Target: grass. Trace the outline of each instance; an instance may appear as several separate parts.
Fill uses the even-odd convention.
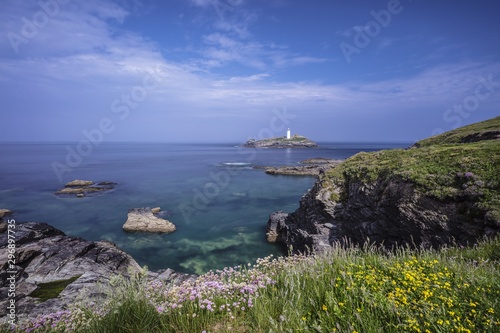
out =
[[[436,145],[449,144],[462,143],[465,141],[469,140],[473,137],[483,136],[487,133],[495,132],[497,135],[500,134],[500,117],[496,117],[482,122],[475,123],[471,125],[463,127],[435,136],[417,142],[416,146],[420,147],[424,147]]]
[[[37,298],[42,302],[52,298],[56,298],[68,285],[77,280],[81,276],[77,276],[69,279],[64,280],[60,280],[46,283],[42,283],[38,285],[37,289],[32,292],[29,296]]]
[[[76,331],[80,332],[313,332],[498,332],[500,328],[500,283],[498,279],[500,272],[500,238],[484,241],[472,248],[444,248],[438,251],[400,249],[394,254],[373,246],[343,248],[334,246],[329,253],[311,256],[293,256],[275,259],[261,259],[254,265],[211,272],[178,286],[165,285],[159,282],[148,284],[142,275],[128,280],[118,278],[105,304],[78,306],[69,311],[43,318],[25,327],[19,327],[19,331],[50,332]]]
[[[459,200],[474,203],[479,213],[490,212],[495,219],[500,220],[500,148],[500,141],[481,141],[476,143],[435,145],[421,148],[386,150],[373,153],[360,153],[348,159],[343,163],[325,173],[323,177],[326,184],[335,185],[343,190],[337,198],[341,201],[347,197],[347,192],[350,183],[360,182],[365,183],[387,182],[391,180],[400,180],[414,183],[416,187],[422,193],[443,201],[450,200]]]

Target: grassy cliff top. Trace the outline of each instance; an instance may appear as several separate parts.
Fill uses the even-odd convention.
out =
[[[360,153],[348,159],[338,166],[326,172],[323,178],[328,183],[339,185],[351,182],[363,182],[367,183],[397,178],[415,183],[418,189],[424,193],[441,200],[454,199],[461,197],[477,203],[478,208],[490,211],[496,219],[500,220],[500,140],[494,138],[487,140],[467,142],[464,138],[473,138],[484,137],[484,133],[500,131],[500,116],[493,119],[461,128],[421,141],[418,148],[387,150],[371,153]]]
[[[500,116],[495,118],[481,122],[476,123],[437,135],[420,141],[415,144],[416,147],[424,147],[434,145],[442,144],[465,143],[475,142],[485,140],[500,140]]]

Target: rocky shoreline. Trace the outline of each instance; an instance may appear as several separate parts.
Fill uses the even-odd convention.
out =
[[[342,160],[338,160],[323,158],[313,158],[315,159],[304,160],[299,163],[303,165],[289,166],[263,167],[259,166],[253,168],[259,169],[263,169],[266,174],[275,175],[281,175],[304,176],[313,176],[317,177],[322,173],[342,163]]]
[[[271,214],[268,221],[266,237],[269,242],[281,242],[297,253],[320,252],[336,243],[347,244],[362,244],[367,241],[391,248],[402,246],[436,248],[449,244],[471,245],[486,237],[493,237],[500,233],[500,191],[498,185],[498,166],[500,162],[500,142],[496,134],[500,125],[500,116],[491,120],[475,124],[424,140],[405,150],[394,150],[369,153],[360,153],[321,174],[312,189],[301,198],[299,208],[290,214],[280,211]]]
[[[46,315],[67,309],[78,300],[88,302],[102,300],[105,296],[105,291],[111,279],[116,276],[128,278],[135,274],[146,274],[148,280],[153,281],[157,279],[168,283],[179,284],[183,281],[195,277],[191,275],[177,273],[170,269],[162,270],[156,272],[144,271],[133,258],[110,242],[104,241],[88,241],[78,237],[67,236],[62,231],[44,223],[29,222],[16,224],[16,261],[14,267],[10,266],[8,260],[8,238],[6,230],[0,231],[0,318],[5,318],[7,314],[8,295],[11,282],[15,277],[16,303],[16,313],[21,321],[33,319],[41,315]],[[63,289],[58,292],[51,291],[49,286],[53,281],[63,285]],[[37,296],[48,292],[55,293],[50,296]]]

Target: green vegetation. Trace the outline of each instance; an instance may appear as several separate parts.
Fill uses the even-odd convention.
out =
[[[465,127],[427,140],[421,141],[420,148],[388,150],[371,153],[360,153],[350,158],[343,163],[327,172],[322,178],[328,183],[340,186],[356,182],[372,183],[398,179],[413,182],[422,193],[436,198],[440,200],[455,200],[459,198],[474,203],[478,212],[490,212],[495,219],[500,219],[500,140],[487,140],[469,143],[448,143],[459,139],[463,137],[473,135],[479,131],[491,131],[495,129],[500,130],[500,117],[488,121]],[[347,186],[343,186],[343,192],[340,196],[340,200],[346,197]]]
[[[439,135],[428,138],[418,142],[416,145],[420,147],[443,144],[464,143],[464,141],[470,141],[470,139],[474,137],[485,136],[485,134],[495,132],[496,135],[500,135],[500,116],[492,119],[477,123],[450,131],[444,133]]]
[[[58,297],[61,292],[70,284],[75,281],[80,277],[78,276],[69,279],[50,282],[46,283],[42,283],[38,285],[37,289],[33,291],[30,295],[32,297],[37,298],[41,301],[45,301],[49,299]]]
[[[295,134],[289,140],[285,137],[279,137],[256,140],[253,139],[248,141],[245,146],[253,147],[255,145],[258,147],[266,147],[287,146],[285,147],[292,146],[302,146],[302,145],[310,147],[316,147],[317,145],[316,143],[303,136]]]
[[[119,332],[323,332],[361,333],[382,332],[446,333],[451,332],[500,332],[500,236],[469,248],[447,247],[436,250],[401,249],[391,252],[371,245],[343,247],[334,245],[329,252],[311,256],[292,256],[276,259],[266,258],[257,260],[256,264],[210,272],[176,286],[156,282],[148,283],[143,275],[114,281],[106,301],[99,304],[75,304],[71,309],[48,315],[16,328],[21,332],[63,332],[70,331],[90,333]],[[418,142],[417,148],[358,154],[322,175],[323,184],[340,186],[344,192],[331,194],[331,199],[336,201],[345,199],[347,186],[353,182],[372,183],[394,181],[410,181],[423,194],[443,201],[460,199],[474,205],[478,212],[488,212],[494,219],[500,220],[500,141],[495,137],[500,129],[500,117]]]
[[[498,278],[500,271],[500,238],[484,241],[473,248],[444,248],[438,251],[401,249],[396,253],[388,254],[383,249],[372,246],[343,248],[335,246],[330,252],[314,256],[293,256],[272,260],[268,258],[259,260],[255,265],[207,273],[196,280],[174,287],[158,283],[148,284],[141,275],[133,279],[116,281],[107,304],[75,306],[74,310],[48,316],[19,329],[28,332],[62,332],[71,330],[78,332],[303,332],[497,332],[500,328],[500,285]]]

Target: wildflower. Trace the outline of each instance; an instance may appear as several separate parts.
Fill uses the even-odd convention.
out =
[[[322,309],[323,311],[327,311],[327,306],[324,304],[323,303]]]

